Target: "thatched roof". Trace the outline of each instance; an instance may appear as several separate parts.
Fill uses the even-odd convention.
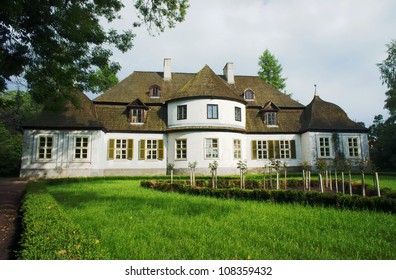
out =
[[[75,96],[78,102],[77,106],[73,105],[70,101],[66,102],[64,106],[57,111],[53,111],[44,109],[39,115],[28,122],[22,127],[26,128],[32,128],[55,129],[90,129],[99,130],[104,128],[102,123],[98,119],[96,113],[95,107],[90,99],[84,94],[78,91]]]
[[[168,100],[183,99],[187,98],[208,97],[215,98],[228,99],[238,101],[245,104],[246,103],[242,96],[229,86],[224,80],[214,73],[210,67],[206,65],[201,71],[200,71],[179,90],[171,95]]]
[[[349,119],[346,113],[338,105],[328,102],[322,100],[319,96],[315,96],[309,105],[305,108],[304,113],[301,117],[302,131],[336,131],[368,131],[365,127]]]
[[[173,73],[170,81],[164,81],[162,72],[135,72],[91,102],[84,94],[79,93],[80,109],[68,103],[63,111],[56,113],[46,111],[26,125],[27,128],[62,128],[101,129],[109,131],[142,132],[172,132],[180,128],[167,128],[167,103],[177,99],[194,98],[215,98],[232,100],[246,104],[246,129],[242,129],[230,127],[191,127],[182,129],[222,130],[246,133],[274,134],[289,133],[302,133],[308,131],[367,131],[364,127],[350,120],[345,112],[337,105],[324,101],[317,96],[306,107],[285,94],[280,92],[256,76],[234,76],[235,84],[228,84],[223,75],[217,75],[206,65],[202,70],[195,74],[187,73]],[[144,109],[144,123],[131,124],[129,110],[139,108]],[[270,111],[277,112],[277,126],[269,126],[264,122],[265,114]],[[244,100],[244,93],[247,89],[254,92],[254,100]],[[150,90],[154,86],[161,88],[158,96],[150,96]]]

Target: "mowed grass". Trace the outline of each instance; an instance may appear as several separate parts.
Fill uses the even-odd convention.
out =
[[[48,186],[48,190],[55,198],[74,222],[78,223],[81,229],[97,237],[102,247],[109,251],[112,259],[272,259],[396,259],[396,216],[384,213],[349,211],[342,211],[334,209],[305,207],[298,205],[281,205],[248,201],[222,200],[205,197],[197,197],[172,193],[164,193],[139,187],[139,181],[108,180]]]

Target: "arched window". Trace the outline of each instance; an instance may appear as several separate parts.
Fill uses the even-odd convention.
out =
[[[252,90],[248,89],[246,91],[245,89],[244,95],[244,99],[247,100],[254,100],[254,92]]]
[[[160,87],[158,85],[154,85],[150,87],[149,96],[152,98],[159,98],[160,96]]]

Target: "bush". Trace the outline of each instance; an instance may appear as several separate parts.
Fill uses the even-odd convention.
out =
[[[109,254],[99,246],[99,241],[95,237],[84,234],[78,226],[74,223],[69,218],[57,202],[47,191],[43,182],[29,182],[27,186],[27,193],[24,199],[21,210],[23,214],[22,225],[22,232],[19,251],[17,257],[24,260],[62,260],[79,259],[88,260],[109,259]]]
[[[323,193],[314,191],[306,192],[291,190],[284,190],[276,191],[255,189],[253,190],[236,188],[212,189],[214,188],[191,187],[182,183],[177,183],[171,184],[166,182],[146,181],[142,181],[140,186],[163,191],[171,191],[196,195],[201,195],[219,198],[247,200],[266,201],[271,201],[277,203],[295,203],[305,205],[328,207],[333,207],[342,209],[361,210],[366,210],[381,211],[396,214],[396,200],[384,197],[365,197],[356,195],[352,196],[338,193]]]

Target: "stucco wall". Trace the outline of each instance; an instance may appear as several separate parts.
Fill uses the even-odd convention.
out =
[[[191,100],[179,100],[168,103],[168,127],[170,128],[188,126],[211,126],[232,127],[245,129],[246,123],[246,118],[245,105],[241,103],[229,100],[213,99],[193,99]],[[218,105],[218,119],[207,119],[207,105],[209,104]],[[177,106],[187,105],[187,119],[177,120]],[[235,107],[241,108],[241,121],[235,121]]]

